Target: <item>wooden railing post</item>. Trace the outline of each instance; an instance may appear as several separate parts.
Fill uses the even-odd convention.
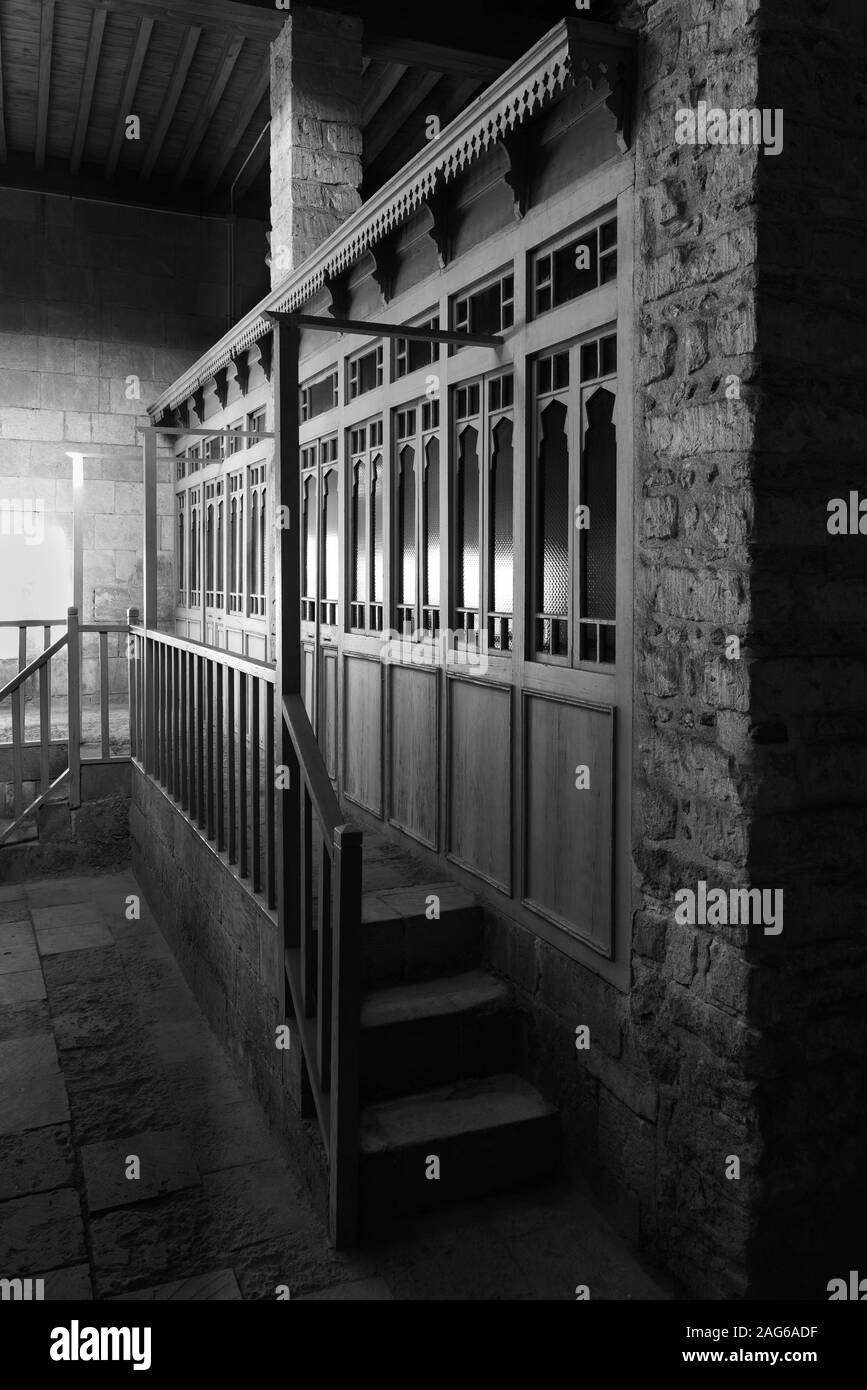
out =
[[[275,868],[279,941],[279,980],[274,982],[286,1016],[285,949],[300,941],[301,909],[299,864],[301,844],[301,801],[297,766],[283,712],[284,698],[300,692],[301,631],[300,626],[301,565],[299,437],[299,329],[292,320],[280,319],[274,323],[274,428],[275,436],[272,497],[276,530],[275,589],[276,678],[274,707],[276,760],[279,767],[290,770],[289,787],[285,773],[281,775],[276,807]]]
[[[127,635],[130,747],[132,756],[139,759],[141,751],[138,745],[138,724],[139,666],[137,658],[137,639],[130,631]],[[130,628],[139,625],[140,616],[138,608],[134,607],[127,610],[127,622]]]
[[[69,771],[69,804],[71,809],[77,809],[81,803],[81,757],[80,753],[81,737],[81,664],[79,622],[81,618],[76,607],[69,607],[67,616],[68,624],[67,654],[68,658],[68,749]]]
[[[338,1249],[353,1244],[357,1236],[359,1164],[360,949],[362,870],[362,832],[343,825],[334,829],[334,840],[331,914],[332,918],[331,1112],[330,1223],[332,1237]]]
[[[156,769],[154,709],[154,659],[149,647],[149,632],[157,627],[157,525],[156,502],[156,433],[151,427],[144,430],[142,450],[143,459],[144,534],[143,539],[143,625],[145,634],[142,645],[143,678],[143,743],[142,762],[146,771],[152,772]]]

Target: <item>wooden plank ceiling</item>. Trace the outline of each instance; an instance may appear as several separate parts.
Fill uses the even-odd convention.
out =
[[[267,216],[269,201],[269,44],[286,19],[285,12],[243,0],[0,0],[0,187],[24,187],[138,203]],[[366,30],[363,80],[364,196],[368,196],[424,145],[430,115],[444,126],[509,64],[506,59]],[[138,117],[140,138],[127,138],[127,117]]]

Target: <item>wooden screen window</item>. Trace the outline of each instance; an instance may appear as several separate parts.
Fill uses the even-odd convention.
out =
[[[244,529],[244,477],[242,472],[229,475],[228,485],[229,560],[228,569],[229,602],[228,607],[230,613],[243,614],[244,608],[243,579]]]
[[[226,440],[226,456],[231,456],[243,450],[245,446],[245,435],[235,432],[243,430],[243,421],[237,421],[228,427],[233,433],[228,436]]]
[[[533,366],[533,467],[532,490],[533,541],[533,610],[532,653],[536,659],[568,664],[612,665],[615,661],[616,545],[616,439],[614,415],[616,396],[616,336],[611,333],[537,359]]]
[[[337,438],[322,441],[320,448],[321,539],[320,608],[320,621],[327,625],[334,625],[337,621],[339,582],[339,477],[336,465],[337,455]]]
[[[192,608],[201,603],[200,575],[201,535],[201,488],[196,488],[189,491],[188,544],[189,586],[189,603]]]
[[[451,300],[452,326],[455,330],[476,333],[500,333],[514,325],[514,276],[510,273],[501,276],[469,294]],[[460,349],[452,344],[449,350],[451,354]]]
[[[222,460],[224,451],[224,437],[220,434],[204,440],[203,453],[203,459],[210,462]]]
[[[187,451],[187,473],[190,474],[199,470],[202,453],[202,445],[199,443],[189,447]]]
[[[304,621],[315,622],[316,588],[318,456],[318,445],[312,445],[301,450],[302,470],[302,583],[301,616]]]
[[[617,226],[615,217],[573,236],[566,242],[533,255],[531,280],[533,315],[537,316],[570,301],[616,278],[617,268]]]
[[[265,616],[266,509],[267,505],[266,476],[266,465],[262,463],[249,468],[249,542],[247,550],[248,558],[248,590],[247,611],[250,616]]]
[[[439,344],[432,341],[407,338],[395,338],[393,342],[393,377],[396,381],[412,372],[437,362],[439,355]],[[434,316],[419,323],[415,326],[428,329],[439,329],[439,316]]]
[[[349,431],[350,476],[351,480],[349,553],[350,599],[349,625],[351,630],[359,632],[377,632],[383,629],[383,562],[382,543],[383,423],[381,419],[372,421]]]
[[[347,378],[348,396],[351,401],[383,385],[384,375],[383,346],[379,345],[373,349],[350,359],[347,365]]]
[[[455,593],[454,626],[456,647],[479,649],[485,636],[488,649],[504,656],[512,652],[513,622],[513,376],[511,372],[455,388],[453,394],[452,454],[454,471],[452,491]]]
[[[177,521],[177,601],[180,606],[186,606],[187,578],[185,565],[186,547],[186,493],[182,492],[176,495]]]
[[[336,370],[332,370],[323,376],[301,387],[301,420],[305,422],[335,408],[338,403],[338,374]]]
[[[223,479],[218,479],[205,485],[205,577],[206,607],[222,609],[224,600],[223,586]]]
[[[183,454],[176,458],[176,479],[181,480],[185,477],[186,469],[186,460]]]
[[[394,494],[395,502],[394,556],[396,628],[402,635],[415,638],[434,637],[440,631],[440,548],[439,475],[440,463],[438,434],[440,418],[439,401],[423,401],[412,407],[394,412],[395,442]]]
[[[247,419],[247,428],[253,436],[260,434],[266,427],[266,408],[262,407],[257,410],[248,414]],[[251,448],[256,442],[255,438],[250,438],[249,445]]]

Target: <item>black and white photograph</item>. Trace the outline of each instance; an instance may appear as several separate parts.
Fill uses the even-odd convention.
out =
[[[867,1301],[867,19],[864,0],[328,0],[0,0],[0,1327],[27,1375],[150,1374],[254,1372],[250,1337],[294,1375],[290,1337],[323,1328],[298,1302],[570,1302],[569,1327],[625,1370],[729,1362],[833,1366],[854,1315],[825,1305]],[[253,1313],[156,1307],[220,1301],[290,1304]]]

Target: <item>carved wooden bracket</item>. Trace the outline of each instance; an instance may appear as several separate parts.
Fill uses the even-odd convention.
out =
[[[393,239],[387,237],[368,249],[374,263],[372,276],[379,289],[383,306],[387,306],[394,295],[394,286],[398,260]]]
[[[215,372],[214,377],[215,387],[216,393],[221,409],[225,408],[227,402],[228,390],[228,368],[224,367]]]
[[[192,395],[190,400],[199,425],[204,424],[204,389],[201,385]]]
[[[189,428],[190,424],[190,419],[189,400],[184,400],[177,405],[171,415],[174,426],[180,428]]]
[[[530,177],[529,143],[523,126],[503,135],[497,143],[504,152],[508,161],[508,166],[502,177],[513,194],[513,209],[516,220],[522,219],[529,205]]]
[[[260,360],[266,379],[270,382],[272,377],[274,336],[272,331],[259,338],[256,343]]]
[[[330,297],[331,302],[327,311],[332,318],[348,318],[349,312],[348,273],[342,272],[325,277],[323,284]]]
[[[238,385],[242,395],[246,395],[248,389],[250,370],[249,358],[247,352],[241,352],[231,359]]]
[[[450,206],[446,190],[441,188],[430,191],[424,200],[424,205],[431,217],[432,223],[427,233],[431,239],[436,249],[439,268],[445,269],[451,258],[450,234],[451,228]]]
[[[609,94],[604,104],[612,113],[616,121],[618,146],[624,154],[631,146],[635,79],[635,65],[632,44],[617,49],[612,45],[585,40],[571,50],[573,78],[576,84],[584,76],[595,90],[602,81],[609,87]],[[619,43],[625,43],[625,35],[617,30]]]

